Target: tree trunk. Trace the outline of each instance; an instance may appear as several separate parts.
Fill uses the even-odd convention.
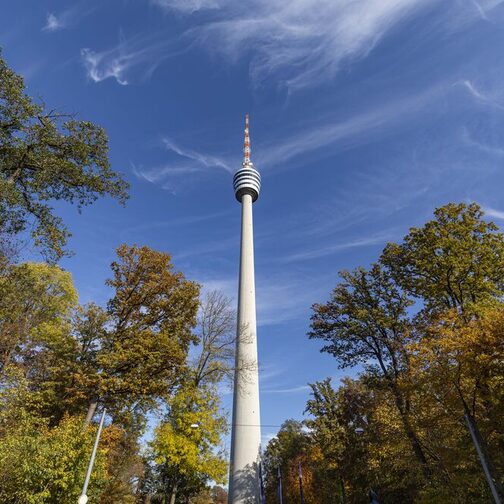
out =
[[[346,492],[343,477],[340,476],[341,495],[341,503],[343,504],[347,504]]]
[[[91,422],[96,410],[98,401],[98,397],[97,399],[96,397],[91,399],[90,404],[89,403],[87,414],[84,423],[84,428],[88,427]]]
[[[394,384],[390,383],[395,398],[395,402],[403,424],[405,432],[409,440],[416,458],[420,462],[422,469],[422,473],[428,481],[432,476],[425,453],[417,436],[416,433],[411,425],[408,413],[404,407],[404,399],[401,393]]]
[[[170,500],[170,504],[175,504],[178,487],[178,485],[179,484],[175,483],[172,489]]]

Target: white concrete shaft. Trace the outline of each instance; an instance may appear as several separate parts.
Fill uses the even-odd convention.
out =
[[[242,199],[242,218],[237,333],[236,352],[236,365],[234,391],[229,490],[229,504],[254,504],[260,502],[260,488],[258,474],[261,435],[260,424],[259,391],[257,349],[254,261],[252,201],[251,194],[243,194]]]

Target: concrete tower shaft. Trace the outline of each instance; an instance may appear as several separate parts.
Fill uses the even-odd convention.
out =
[[[260,177],[250,160],[250,145],[248,115],[247,114],[245,126],[244,159],[242,168],[236,173],[233,180],[236,198],[241,202],[242,210],[241,229],[240,265],[236,351],[236,365],[234,387],[229,492],[229,504],[260,504],[260,487],[258,469],[261,436],[260,421],[256,318],[252,203],[258,198],[260,187]]]

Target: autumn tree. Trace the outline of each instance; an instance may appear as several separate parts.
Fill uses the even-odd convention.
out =
[[[150,404],[157,397],[164,397],[181,378],[190,344],[196,340],[193,333],[198,305],[199,285],[185,279],[183,274],[174,270],[170,255],[144,247],[122,245],[117,250],[118,259],[111,264],[113,275],[106,283],[114,290],[114,294],[107,304],[107,311],[110,326],[106,332],[97,359],[101,372],[100,397],[110,401],[121,399],[125,403],[144,401]]]
[[[327,304],[315,305],[310,336],[325,341],[323,349],[337,358],[340,367],[360,367],[360,384],[367,389],[373,398],[365,417],[369,425],[364,429],[368,467],[380,466],[381,492],[391,503],[406,498],[421,502],[461,502],[470,495],[472,502],[483,502],[489,496],[480,476],[474,474],[475,459],[466,460],[466,452],[472,450],[469,434],[461,420],[463,415],[470,422],[490,463],[493,480],[499,486],[501,462],[497,448],[501,435],[496,420],[500,411],[499,392],[499,348],[500,321],[499,310],[502,305],[504,238],[493,223],[486,221],[480,207],[475,204],[449,204],[436,210],[433,219],[421,227],[411,229],[401,242],[388,244],[378,262],[368,270],[362,268],[344,273]],[[389,473],[374,454],[385,453],[388,467],[396,466],[414,486],[406,487],[394,483],[394,478],[384,482]],[[424,473],[424,481],[410,477],[415,464],[409,463],[402,445],[401,429]],[[340,422],[342,437],[328,443],[340,454],[348,433],[345,422]],[[310,407],[332,397],[326,386],[313,391],[320,396]],[[471,484],[465,483],[460,474],[467,474]],[[492,327],[488,322],[489,312],[496,323]],[[399,494],[389,493],[395,485]],[[379,432],[387,432],[386,438],[380,437]]]
[[[49,426],[49,419],[40,414],[37,401],[30,389],[30,383],[20,368],[10,366],[0,381],[0,501],[7,504],[30,503],[56,503],[69,504],[77,501],[83,483],[95,432],[94,428],[82,433],[82,417],[73,417],[65,416],[57,426]],[[106,457],[108,445],[105,435],[98,454],[92,487],[89,493],[94,497],[99,496],[107,478]]]
[[[37,103],[26,94],[24,80],[8,67],[0,52],[0,231],[13,235],[30,230],[32,237],[49,261],[56,261],[66,253],[65,248],[69,233],[61,218],[57,216],[51,206],[51,202],[60,201],[76,204],[79,211],[99,197],[109,195],[123,203],[127,197],[127,183],[111,169],[108,157],[108,140],[104,129],[90,122],[79,120],[70,115],[46,108],[43,103]]]
[[[0,277],[0,371],[5,369],[9,364],[15,362],[17,366],[21,366],[29,360],[32,361],[39,352],[41,345],[55,344],[67,327],[70,321],[71,311],[77,305],[77,294],[72,281],[71,275],[58,267],[42,263],[23,263],[18,265],[14,264],[8,265]]]
[[[382,253],[381,262],[389,268],[395,281],[404,291],[421,300],[422,308],[417,317],[417,325],[421,332],[425,332],[425,326],[438,323],[438,317],[451,310],[461,318],[460,324],[470,324],[473,318],[478,316],[479,311],[502,301],[504,290],[504,236],[494,223],[484,220],[484,212],[477,204],[451,203],[435,210],[433,219],[420,228],[412,228],[401,244],[389,244]],[[484,451],[488,451],[486,446],[487,442],[459,387],[459,400],[467,419],[479,438]],[[489,458],[490,469],[501,494],[504,499],[504,488],[501,483],[502,477],[496,471],[493,464]]]
[[[435,446],[452,478],[456,487],[463,488],[464,494],[474,502],[484,502],[491,498],[487,491],[476,454],[463,419],[470,420],[477,426],[476,434],[498,488],[502,492],[499,476],[504,468],[504,460],[501,455],[504,444],[504,432],[501,421],[504,407],[502,383],[504,355],[504,309],[502,305],[498,307],[487,307],[478,311],[479,316],[466,323],[456,310],[450,310],[430,325],[424,338],[412,347],[412,371],[416,386],[419,390],[422,410],[427,411],[431,423],[435,418],[436,428],[429,433],[431,444]],[[460,447],[472,455],[468,458],[460,456]]]
[[[389,268],[395,281],[404,291],[421,300],[423,307],[423,312],[438,313],[454,308],[462,312],[476,305],[502,298],[504,291],[504,237],[495,224],[484,220],[484,212],[477,204],[451,203],[435,210],[434,214],[435,218],[419,228],[412,228],[400,244],[390,243],[384,250],[380,261]]]
[[[215,392],[208,388],[188,386],[181,388],[169,403],[169,410],[165,420],[160,423],[155,430],[154,437],[150,445],[153,460],[156,465],[154,473],[155,479],[152,485],[162,500],[174,504],[178,495],[189,497],[196,495],[212,480],[218,483],[225,483],[227,466],[221,446],[222,436],[227,430],[226,418],[219,412],[219,402]]]
[[[404,431],[426,478],[430,475],[429,460],[422,442],[412,420],[411,409],[411,398],[402,383],[408,379],[409,358],[406,346],[412,337],[411,324],[408,315],[408,309],[414,302],[397,286],[387,270],[375,263],[369,271],[359,268],[352,272],[341,272],[342,281],[333,291],[330,300],[325,304],[315,304],[313,310],[310,338],[321,339],[327,343],[321,350],[335,356],[341,369],[363,365],[368,375],[385,384],[392,394],[403,425]]]

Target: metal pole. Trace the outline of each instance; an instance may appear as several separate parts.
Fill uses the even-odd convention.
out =
[[[300,498],[301,504],[305,504],[305,500],[304,493],[303,484],[302,469],[301,462],[298,463],[299,476],[299,480]]]
[[[264,483],[262,465],[262,461],[260,461],[259,464],[259,477],[260,497],[260,504],[266,504],[266,498],[265,494]]]
[[[87,494],[87,490],[95,459],[98,447],[106,412],[106,408],[104,408],[100,420],[99,425],[94,444],[88,467],[81,495],[78,500],[78,504],[86,504],[88,500]]]
[[[282,478],[280,466],[279,465],[277,475],[278,473],[278,490],[279,504],[283,504],[283,499],[282,482]]]
[[[468,414],[466,413],[463,418],[466,425],[471,435],[472,440],[475,447],[478,455],[486,477],[487,481],[496,504],[502,504],[501,500],[494,482],[491,475],[488,465],[481,447],[474,430],[474,427]]]

